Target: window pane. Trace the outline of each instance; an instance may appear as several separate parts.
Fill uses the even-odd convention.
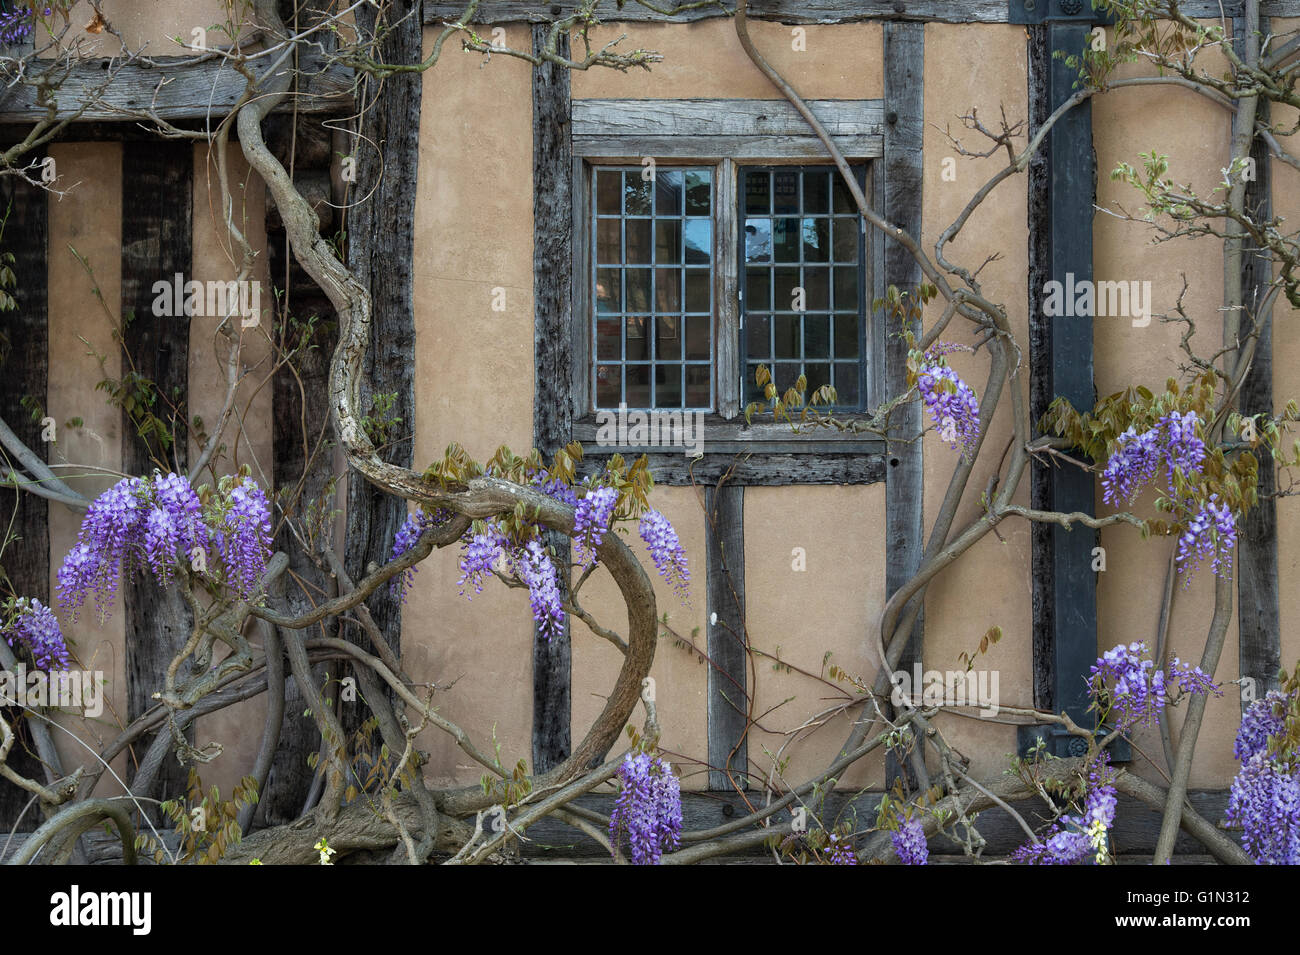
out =
[[[858,209],[850,191],[844,181],[842,176],[837,172],[834,178],[834,213],[858,213]]]
[[[857,311],[859,307],[858,278],[858,268],[836,267],[834,271],[834,306],[836,310],[848,310]]]
[[[764,218],[748,219],[745,225],[745,256],[746,262],[770,262],[772,253],[771,220]]]
[[[771,308],[771,291],[770,287],[771,273],[769,269],[751,268],[746,271],[746,283],[744,292],[747,309],[758,310],[766,310]]]
[[[799,171],[795,168],[783,168],[773,172],[773,189],[774,215],[797,215],[799,211]]]
[[[652,270],[647,268],[630,268],[625,270],[625,297],[627,311],[645,312],[651,309],[651,278]]]
[[[774,256],[776,262],[798,262],[800,258],[800,220],[795,218],[787,218],[774,220]]]
[[[676,216],[682,214],[682,205],[684,182],[684,173],[680,170],[665,170],[656,173],[656,216]]]
[[[830,345],[830,317],[826,315],[809,315],[804,316],[804,355],[805,361],[817,359],[827,359],[831,358]],[[829,383],[829,369],[824,379],[823,383]]]
[[[660,312],[676,313],[681,310],[681,293],[682,269],[655,269],[656,308]]]
[[[756,373],[761,363],[756,362],[747,365],[745,369],[744,388],[744,404],[756,402],[761,404],[765,402],[764,390],[758,387],[756,381]],[[771,367],[769,362],[767,367]]]
[[[858,358],[860,349],[859,320],[857,315],[837,314],[834,319],[835,327],[835,357],[839,359]]]
[[[685,312],[711,312],[710,289],[710,274],[707,270],[695,269],[687,269],[686,273],[685,286]]]
[[[599,170],[597,174],[597,212],[601,215],[613,215],[617,216],[621,214],[621,204],[622,172],[615,170]]]
[[[830,269],[823,268],[805,267],[803,271],[803,287],[805,291],[805,308],[809,310],[824,310],[830,308],[830,286],[831,278]]]
[[[649,319],[643,316],[628,316],[625,321],[626,360],[633,361],[647,360],[651,357],[649,351],[649,341],[647,335],[647,327]]]
[[[748,323],[746,331],[746,354],[749,359],[764,361],[769,361],[771,356],[771,319],[767,316],[751,316],[747,318]]]
[[[624,178],[625,214],[629,216],[647,216],[651,214],[652,182],[643,180],[640,174],[634,171],[627,171]]]
[[[655,320],[655,360],[674,359],[680,359],[682,348],[680,318],[673,316],[671,317],[660,317]]]
[[[858,239],[860,232],[860,226],[857,219],[846,217],[835,217],[833,226],[834,246],[834,259],[838,262],[856,263],[858,256]]]
[[[607,408],[614,408],[618,406],[622,396],[621,366],[602,364],[597,367],[596,384],[596,403],[598,407]]]
[[[698,215],[707,216],[711,214],[711,171],[704,169],[693,169],[685,172],[685,180],[686,198],[685,209],[686,215]]]
[[[825,214],[830,213],[829,172],[810,172],[804,172],[803,183],[803,213],[808,214]]]
[[[801,367],[798,362],[790,363],[779,362],[775,365],[774,378],[779,395],[784,395],[785,391],[794,387],[801,372]]]
[[[800,269],[796,268],[779,268],[774,270],[774,294],[773,309],[783,311],[794,310],[796,289],[801,287]]]
[[[711,317],[686,317],[685,322],[686,335],[685,337],[686,359],[710,359],[710,335]]]
[[[685,406],[695,408],[708,408],[712,405],[710,392],[711,376],[711,367],[707,365],[687,365],[685,369],[686,392],[685,397]]]
[[[646,219],[629,219],[625,221],[626,235],[626,244],[625,261],[629,263],[647,264],[651,262],[651,232],[652,220]]]
[[[681,407],[682,391],[682,370],[680,366],[674,365],[657,365],[655,371],[655,407]]]
[[[711,262],[712,242],[712,221],[707,219],[686,219],[685,224],[685,260],[687,264],[705,264]]]
[[[807,388],[805,394],[805,401],[810,400],[814,392],[823,385],[832,385],[830,364],[817,363],[805,365],[805,371]]]
[[[651,407],[650,380],[650,372],[651,366],[647,364],[625,366],[626,380],[626,401],[629,407]]]
[[[859,382],[860,369],[858,363],[836,363],[834,367],[835,379],[834,383],[837,393],[837,405],[851,407],[859,405],[861,401]]]
[[[776,358],[800,358],[800,318],[796,315],[779,315],[774,317],[774,346]]]
[[[662,219],[655,222],[656,234],[656,262],[662,264],[677,264],[681,262],[682,236],[681,220]]]
[[[597,312],[622,312],[621,277],[621,270],[615,269],[597,269],[596,288]]]
[[[609,359],[617,362],[622,358],[621,347],[620,321],[616,318],[598,318],[597,323],[597,358],[601,360]]]
[[[824,262],[829,260],[830,256],[829,220],[824,218],[809,219],[805,217],[802,230],[803,260],[809,262]]]
[[[757,215],[761,216],[770,214],[770,173],[749,171],[745,176],[745,214],[750,215]]]
[[[618,219],[600,219],[597,225],[597,262],[602,265],[611,264],[619,264],[622,260],[622,244],[621,231],[622,221]]]

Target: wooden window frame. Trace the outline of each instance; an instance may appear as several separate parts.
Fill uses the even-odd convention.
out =
[[[744,422],[740,376],[739,225],[738,168],[745,165],[811,165],[829,162],[824,147],[789,103],[783,100],[588,100],[572,101],[573,257],[572,389],[575,439],[592,446],[597,428],[591,384],[592,352],[590,281],[592,245],[590,214],[595,169],[603,165],[640,165],[645,157],[665,166],[710,165],[714,170],[715,413],[705,415],[706,454],[754,453],[747,466],[753,483],[765,483],[770,471],[775,483],[798,483],[800,466],[790,455],[878,455],[885,446],[880,438],[819,430],[794,433],[786,423]],[[821,117],[849,162],[867,164],[867,197],[875,205],[883,197],[879,160],[883,155],[883,100],[815,100],[809,106]],[[885,351],[881,318],[868,307],[867,407],[874,407],[884,393]],[[877,230],[868,230],[866,297],[882,296],[883,246]],[[850,474],[833,466],[814,471],[809,480],[833,483],[880,480],[877,461],[864,462],[862,475]],[[602,447],[597,454],[654,452],[652,448]],[[683,458],[682,454],[652,453],[652,462]],[[841,415],[845,419],[869,419],[869,413]]]

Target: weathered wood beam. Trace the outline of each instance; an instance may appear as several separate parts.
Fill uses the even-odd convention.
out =
[[[52,65],[44,74],[29,63],[28,81],[0,93],[0,125],[37,123],[47,118],[47,104],[38,101],[38,89],[29,82],[44,76],[59,86],[48,95],[58,106],[57,119],[69,118],[84,103],[90,103],[77,122],[134,122],[140,120],[140,111],[148,111],[169,122],[220,119],[232,110],[246,90],[247,80],[221,60],[185,65],[193,57],[154,57],[151,66],[117,63],[107,59],[92,59],[79,64],[61,81],[62,69]],[[300,93],[279,105],[276,111],[315,114],[336,114],[353,109],[353,73],[337,65],[321,70],[311,57],[305,57]],[[0,82],[8,83],[12,77],[0,61]]]
[[[659,452],[647,454],[650,470],[656,484],[670,486],[715,485],[722,481],[739,486],[786,486],[803,484],[826,485],[860,485],[877,483],[885,479],[886,464],[882,454],[777,453],[707,454],[696,460],[680,453]],[[579,470],[584,476],[601,468],[609,449],[588,449]]]
[[[534,69],[532,89],[533,124],[535,361],[534,444],[548,460],[572,439],[574,412],[571,384],[573,356],[573,180],[573,154],[570,133],[571,97],[569,71],[549,62]],[[568,616],[560,634],[550,640],[535,628],[533,654],[533,687],[534,697],[532,741],[534,772],[544,772],[564,761],[571,753],[571,650]],[[569,566],[570,538],[556,532],[546,532],[546,543],[554,548],[561,567]],[[543,50],[548,31],[534,26],[531,36],[534,54]],[[568,37],[559,38],[559,53],[568,53]],[[562,574],[562,587],[568,587],[568,574]]]
[[[1259,504],[1244,517],[1239,538],[1237,572],[1240,676],[1255,681],[1244,685],[1241,700],[1243,712],[1250,704],[1245,688],[1252,687],[1256,698],[1277,687],[1279,670],[1282,665],[1279,597],[1278,532],[1275,462],[1265,443],[1253,450],[1259,461]],[[1273,281],[1273,257],[1248,245],[1244,252],[1243,305],[1260,330],[1252,365],[1239,393],[1239,409],[1243,415],[1273,415],[1273,388],[1272,307],[1262,314],[1258,310]],[[1256,177],[1246,185],[1245,208],[1258,222],[1273,215],[1271,157],[1266,142],[1255,136],[1251,151]],[[1255,122],[1268,122],[1269,102],[1261,99]],[[1234,21],[1234,32],[1239,38],[1244,30],[1243,18]],[[1261,17],[1260,30],[1267,35],[1269,22]]]
[[[873,20],[960,23],[1008,23],[1008,0],[751,0],[746,11],[749,19],[772,20],[790,24],[827,24]],[[574,12],[575,0],[552,3],[538,3],[525,0],[484,0],[472,23],[478,25],[518,22],[546,23]],[[668,17],[629,0],[621,11],[609,0],[597,7],[597,14],[604,22],[694,22],[732,15],[734,3],[688,10]],[[1241,0],[1187,0],[1181,7],[1190,16],[1212,18],[1231,15],[1241,7]],[[455,22],[463,15],[468,4],[439,0],[425,0],[424,22],[436,24]],[[1300,0],[1264,0],[1260,7],[1265,14],[1277,16],[1300,16]],[[662,8],[670,4],[655,3]]]
[[[893,122],[886,125],[883,165],[884,216],[914,236],[921,235],[922,215],[925,26],[911,23],[889,23],[883,29],[885,102]],[[923,442],[909,440],[922,431],[921,405],[916,401],[897,410],[895,437],[903,439],[888,450],[886,476],[886,592],[891,595],[912,579],[920,565],[924,538],[923,508],[924,494]],[[923,279],[918,265],[904,247],[885,236],[883,284],[913,294]],[[886,338],[886,395],[893,396],[907,392],[907,343],[898,333]],[[921,658],[924,628],[923,607],[910,634],[897,638],[907,641],[897,666],[908,671]],[[897,767],[890,761],[888,782],[892,783]],[[915,321],[909,330],[920,335],[920,322]]]
[[[47,272],[48,230],[48,193],[15,176],[0,177],[0,215],[9,210],[0,251],[13,253],[15,310],[0,312],[0,332],[3,336],[4,361],[0,364],[0,415],[20,439],[42,459],[47,459],[48,444],[41,440],[43,426],[22,403],[28,396],[46,407],[49,364]],[[49,508],[47,499],[11,488],[0,489],[0,524],[5,542],[0,555],[0,564],[14,592],[50,604]],[[18,736],[6,763],[22,775],[44,782],[49,781],[30,747],[32,741],[23,726],[21,709],[6,708],[3,715]],[[0,829],[10,830],[31,798],[29,793],[6,781],[0,781]],[[34,806],[25,818],[23,828],[36,828],[43,820]],[[7,472],[11,456],[2,456],[0,464]],[[34,153],[27,160],[39,162],[43,156]]]
[[[707,649],[710,660],[707,701],[709,781],[710,790],[729,792],[746,787],[749,693],[747,675],[748,660],[745,624],[745,598],[743,486],[724,484],[706,489],[706,541],[708,630]]]
[[[171,283],[176,274],[192,278],[192,145],[185,143],[131,143],[124,144],[122,173],[121,286],[122,345],[140,375],[152,382],[157,399],[151,411],[176,440],[165,448],[156,433],[141,436],[130,415],[122,413],[122,470],[128,475],[149,476],[155,468],[184,474],[187,456],[190,318],[182,314],[155,316],[153,283],[163,280]],[[134,720],[157,702],[152,696],[163,688],[167,665],[189,638],[193,618],[177,587],[161,588],[145,575],[131,574],[123,582],[128,718]],[[188,772],[169,757],[158,774],[154,790],[173,795],[184,790]],[[144,753],[153,736],[143,740],[136,752]],[[134,778],[134,764],[128,766],[128,779]],[[178,677],[183,680],[188,672],[184,667]]]

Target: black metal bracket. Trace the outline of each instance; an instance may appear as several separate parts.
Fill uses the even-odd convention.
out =
[[[1114,23],[1114,17],[1111,13],[1094,9],[1092,0],[1008,0],[1008,23],[1025,25],[1058,22],[1074,22],[1107,25]]]

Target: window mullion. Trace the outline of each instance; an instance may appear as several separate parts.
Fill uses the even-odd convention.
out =
[[[739,264],[739,236],[736,162],[724,159],[717,168],[715,176],[718,191],[715,214],[715,299],[716,327],[715,342],[716,406],[719,414],[728,419],[736,417],[739,412],[741,372],[739,354],[740,341]]]

